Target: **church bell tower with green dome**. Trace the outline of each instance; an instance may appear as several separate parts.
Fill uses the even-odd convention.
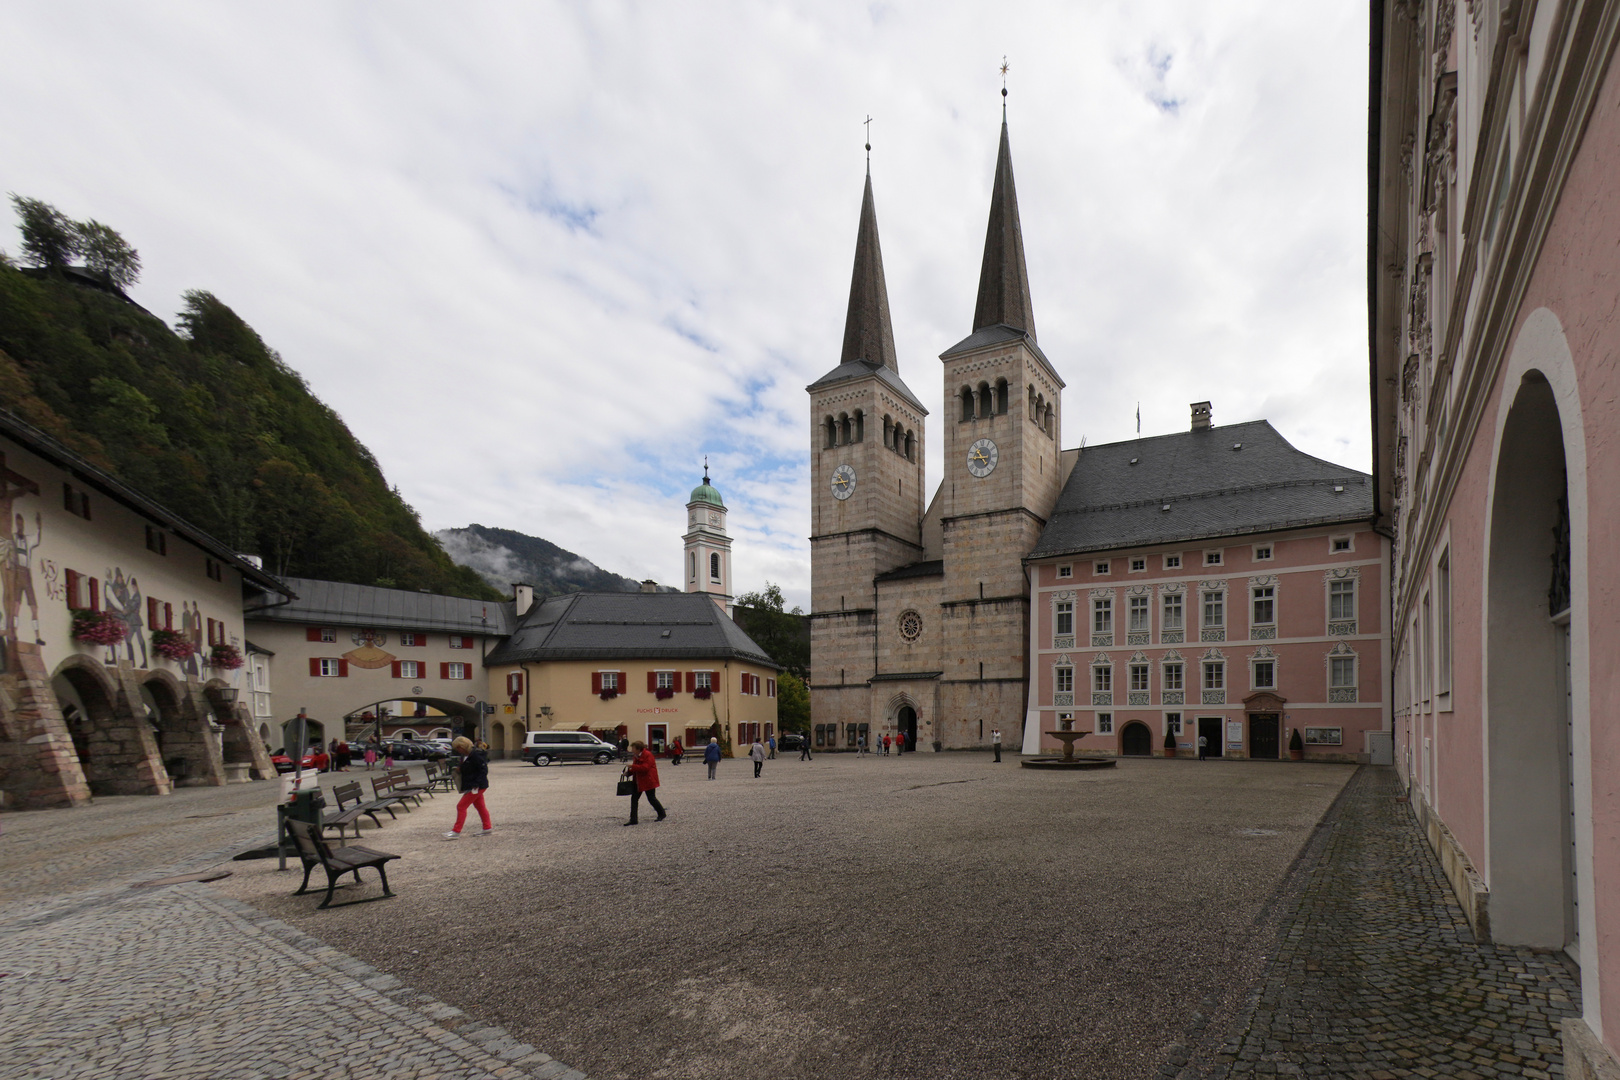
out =
[[[686,556],[686,592],[709,594],[728,616],[733,614],[733,595],[731,591],[731,540],[726,531],[726,509],[720,492],[711,485],[706,461],[702,483],[692,490],[688,504],[688,529],[684,537]]]

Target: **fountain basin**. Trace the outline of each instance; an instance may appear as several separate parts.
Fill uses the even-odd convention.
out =
[[[1042,733],[1064,742],[1064,754],[1060,757],[1043,756],[1025,759],[1020,763],[1026,768],[1057,770],[1077,770],[1115,767],[1116,759],[1112,756],[1091,755],[1075,756],[1074,741],[1089,735],[1091,731],[1075,730],[1055,730]]]

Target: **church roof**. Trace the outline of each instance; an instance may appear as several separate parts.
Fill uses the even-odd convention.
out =
[[[736,659],[775,669],[781,668],[705,594],[699,593],[581,593],[544,599],[523,616],[509,638],[491,651],[484,663],[488,666],[549,660]]]
[[[926,414],[921,402],[899,376],[870,177],[869,172],[865,181],[842,351],[839,365],[806,388],[811,391],[846,381],[875,375],[915,408]]]
[[[1024,331],[1033,340],[1036,336],[1010,152],[1008,128],[1004,118],[1001,131],[973,330],[1000,325]]]
[[[1089,447],[1082,450],[1030,559],[1118,548],[1248,534],[1279,529],[1371,520],[1374,512],[1370,475],[1305,454],[1291,445],[1264,420]]]
[[[897,372],[898,366],[892,330],[870,175],[868,172],[864,188],[840,364],[862,361],[887,367]]]
[[[688,503],[704,503],[713,505],[721,509],[725,509],[722,497],[718,490],[710,484],[708,476],[705,475],[701,484],[692,490]]]
[[[807,387],[807,391],[813,391],[851,380],[875,376],[923,415],[927,415],[927,410],[894,369],[860,360],[840,365]]]

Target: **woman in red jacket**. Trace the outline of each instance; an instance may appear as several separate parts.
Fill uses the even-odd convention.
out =
[[[655,756],[639,741],[631,743],[633,758],[625,771],[636,781],[636,790],[632,796],[630,819],[625,826],[638,824],[638,809],[641,796],[645,794],[652,809],[657,812],[657,820],[663,820],[667,815],[656,794],[659,782]]]

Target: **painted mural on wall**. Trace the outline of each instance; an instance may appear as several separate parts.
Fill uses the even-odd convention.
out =
[[[4,621],[0,628],[0,663],[6,671],[16,670],[18,663],[16,648],[21,610],[25,602],[30,610],[34,642],[40,644],[38,601],[34,589],[32,559],[42,539],[42,526],[39,514],[35,514],[35,536],[31,545],[27,539],[24,515],[16,512],[15,500],[30,495],[38,497],[40,490],[35,480],[8,469],[4,454],[0,452],[0,520],[7,524],[0,547],[0,601],[3,605]]]
[[[351,640],[358,647],[342,655],[350,664],[365,669],[378,669],[390,666],[397,657],[381,648],[388,640],[385,632],[365,628],[352,631]]]
[[[147,626],[146,600],[137,577],[117,564],[106,569],[104,577],[77,579],[88,595],[72,596],[67,580],[74,575],[43,555],[44,534],[42,513],[34,511],[31,532],[25,509],[17,507],[18,500],[41,494],[37,482],[8,468],[4,453],[0,451],[0,521],[7,525],[0,533],[0,673],[19,670],[18,642],[47,645],[40,628],[40,593],[49,602],[88,605],[73,608],[72,637],[78,646],[101,651],[101,660],[110,666],[126,663],[135,669],[147,669],[162,660],[188,679],[226,678],[234,684],[240,678],[242,640],[232,633],[227,642],[211,643],[206,638],[207,621],[196,599],[179,601],[178,626]],[[166,623],[173,609],[164,604]]]

